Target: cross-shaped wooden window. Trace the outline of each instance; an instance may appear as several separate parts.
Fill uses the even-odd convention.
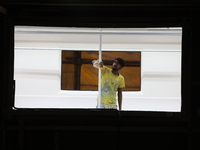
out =
[[[63,49],[62,54],[62,62],[61,89],[64,90],[98,90],[98,69],[93,67],[92,62],[94,60],[98,59],[98,52],[96,51],[64,51]],[[124,76],[126,87],[122,90],[125,91],[140,91],[141,87],[141,79],[140,75],[141,69],[141,53],[139,52],[102,52],[102,58],[104,65],[111,68],[115,58],[120,57],[124,59],[126,63],[126,66],[119,72]]]

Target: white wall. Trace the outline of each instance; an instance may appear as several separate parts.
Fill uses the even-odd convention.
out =
[[[124,104],[124,109],[131,110],[142,110],[165,111],[180,111],[181,105],[181,52],[142,52],[141,65],[141,92],[134,92],[126,93],[125,92],[126,96]]]
[[[61,71],[61,52],[63,43],[58,41],[62,41],[61,37],[59,38],[53,38],[49,36],[41,34],[36,37],[32,38],[30,34],[16,34],[15,48],[15,66],[14,79],[16,80],[15,105],[16,108],[96,108],[96,103],[97,91],[60,91]],[[104,40],[104,48],[109,50],[110,43],[118,43],[118,45],[131,45],[126,49],[137,49],[138,51],[142,51],[141,58],[141,92],[123,92],[123,110],[165,111],[180,111],[181,103],[181,51],[179,50],[180,46],[180,36],[178,43],[173,35],[173,41],[167,49],[171,46],[170,51],[163,51],[159,46],[166,50],[165,46],[168,41],[163,42],[157,43],[154,52],[151,47],[148,52],[147,46],[144,43],[151,45],[151,43],[143,40],[143,44],[140,45],[140,49],[133,46],[138,46],[137,44],[133,44],[129,38],[130,43],[125,42],[121,44],[117,40],[113,41]],[[76,45],[76,49],[91,49],[96,47],[98,50],[98,36],[91,45],[85,41],[86,44],[81,43],[81,39],[78,43],[82,46]],[[68,41],[70,46],[74,43]],[[65,43],[65,49],[68,44]],[[77,35],[74,39],[78,39]],[[152,39],[148,37],[151,41],[153,43]],[[58,40],[57,42],[52,40]],[[144,51],[144,46],[146,50]]]
[[[15,106],[21,108],[90,108],[94,108],[96,104],[96,100],[97,92],[92,91],[86,92],[76,91],[60,91],[61,71],[61,51],[55,50],[15,50],[15,71],[16,89],[16,93]],[[123,110],[151,110],[176,111],[180,110],[181,100],[181,64],[181,52],[142,52],[141,77],[141,92],[123,92],[124,97],[123,100]]]

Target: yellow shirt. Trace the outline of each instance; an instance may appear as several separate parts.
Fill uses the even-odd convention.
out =
[[[125,86],[124,77],[120,74],[117,76],[112,73],[112,69],[109,68],[104,66],[104,67],[101,71],[102,76],[101,83],[101,103],[108,105],[116,105],[116,94],[118,90],[118,88],[124,88]]]

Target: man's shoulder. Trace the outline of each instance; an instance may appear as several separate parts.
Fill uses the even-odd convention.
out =
[[[118,76],[124,80],[124,76],[122,74],[118,74],[120,75]]]

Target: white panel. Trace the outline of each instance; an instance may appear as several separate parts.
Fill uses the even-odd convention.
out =
[[[98,45],[99,36],[93,34],[89,36],[85,35],[74,35],[70,37],[69,35],[53,33],[53,35],[47,34],[23,34],[25,33],[16,34],[16,39],[15,44],[16,48],[15,52],[14,73],[14,78],[16,81],[16,88],[15,107],[22,108],[96,108],[97,91],[60,91],[61,73],[61,52],[62,48],[71,49],[88,49],[86,50],[94,49],[98,50],[99,44]],[[151,33],[151,35],[145,36],[147,33],[139,35],[137,34],[133,35],[113,36],[104,35],[103,42],[103,48],[110,50],[133,50],[142,51],[141,66],[141,91],[137,92],[123,92],[123,110],[141,110],[145,111],[149,110],[154,111],[180,111],[181,105],[181,39],[181,35],[171,34],[166,37],[166,33],[162,35],[160,33],[155,37],[157,35]],[[169,52],[164,51],[169,49]]]

